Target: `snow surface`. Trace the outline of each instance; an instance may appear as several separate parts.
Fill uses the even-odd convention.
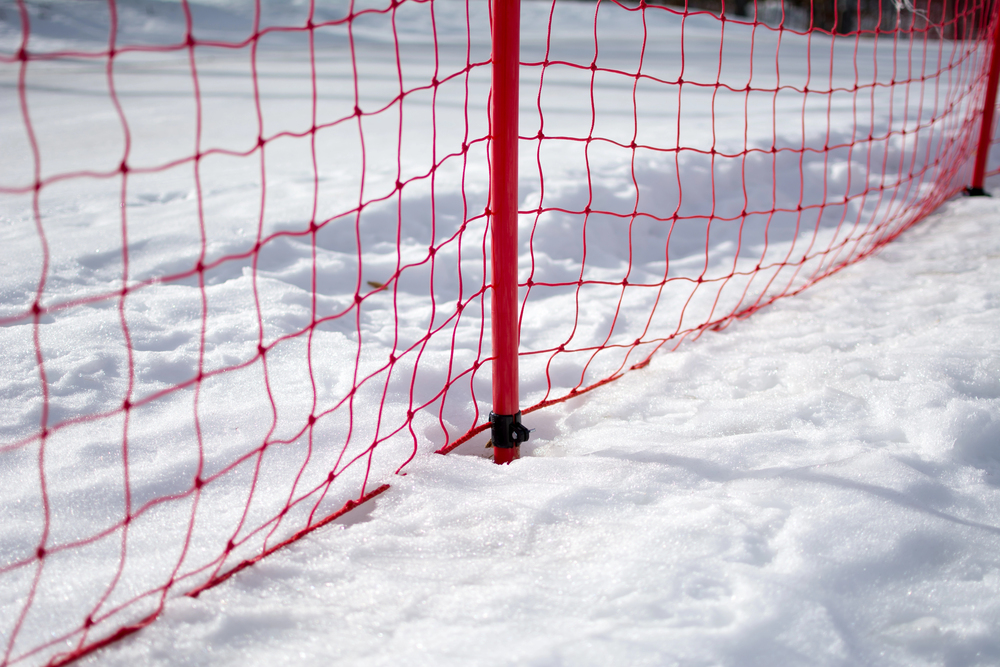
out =
[[[412,447],[407,434],[380,444],[372,476],[393,486],[373,504],[193,600],[177,597],[153,626],[86,663],[602,664],[994,664],[1000,660],[1000,495],[1000,208],[992,201],[961,200],[951,204],[878,256],[723,332],[706,334],[609,387],[531,416],[527,458],[504,470],[487,463],[479,440],[444,458],[429,453],[488,411],[488,377],[453,389],[442,422],[423,412],[414,421],[422,449],[403,477],[391,476]],[[481,211],[487,177],[482,143],[472,149],[464,176],[457,160],[443,163],[434,192],[419,178],[432,153],[484,135],[488,71],[480,66],[469,71],[470,114],[465,114],[465,85],[443,85],[437,105],[416,95],[405,116],[368,117],[366,189],[374,199],[408,178],[402,201],[369,208],[360,247],[344,242],[338,212],[359,199],[356,140],[335,129],[318,135],[319,217],[332,219],[314,254],[307,238],[278,239],[262,254],[258,274],[266,342],[301,329],[310,319],[311,266],[318,269],[320,314],[350,305],[360,280],[383,280],[403,261],[417,261],[463,222],[461,192]],[[826,99],[790,95],[745,102],[763,121],[745,129],[743,101],[687,86],[680,124],[656,122],[677,99],[655,88],[637,93],[638,127],[617,81],[597,79],[598,134],[620,140],[738,152],[746,145],[819,145],[926,123],[930,107],[894,107],[905,91],[877,88],[871,96],[833,95],[828,137]],[[201,293],[195,280],[150,286],[126,304],[136,367],[135,396],[148,395],[194,376],[200,348],[208,370],[253,357],[258,331],[248,260],[208,274],[209,327],[201,344]],[[741,165],[642,155],[632,164],[601,146],[588,155],[595,180],[588,188],[581,147],[538,153],[522,147],[522,206],[539,204],[538,162],[545,170],[545,206],[580,211],[590,195],[606,211],[630,210],[640,190],[644,209],[706,215],[708,204],[662,186],[683,181],[685,194],[716,186],[717,216],[735,216],[744,206]],[[208,50],[197,60],[204,99],[201,146],[250,151],[258,137],[310,127],[309,55],[302,34],[276,32],[261,40],[262,126],[253,112],[247,51]],[[29,102],[40,143],[42,176],[80,169],[114,171],[125,147],[102,62],[71,58],[30,67]],[[42,201],[50,249],[47,304],[107,293],[121,284],[120,181],[70,179],[48,187]],[[51,422],[118,407],[129,383],[118,312],[113,304],[62,310],[40,327],[51,388]],[[727,27],[722,78],[732,85],[805,85],[811,76],[842,86],[914,75],[897,69],[937,57],[909,50],[904,61],[881,43],[862,42],[855,72],[852,40],[783,38],[778,59],[774,32],[756,32],[750,69],[748,31]],[[55,544],[94,533],[122,517],[120,418],[52,436],[47,467]],[[132,131],[129,165],[150,168],[191,154],[195,135],[190,66],[183,52],[123,54],[116,64],[116,86]],[[404,271],[398,285],[407,303],[393,327],[394,301],[368,299],[363,314],[368,368],[408,345],[482,281],[483,220],[465,237],[441,248],[438,269]],[[198,258],[195,185],[189,164],[129,179],[130,280],[187,271]],[[831,163],[807,153],[801,190],[798,156],[774,168],[789,189],[769,190],[770,163],[748,172],[749,203],[767,207],[825,202],[824,182],[841,195],[872,187],[867,162],[886,165],[886,183],[915,166],[901,162],[961,133],[947,125],[932,135],[831,154]],[[195,471],[190,391],[133,412],[130,434],[132,505],[189,488]],[[120,541],[107,541],[51,559],[13,655],[80,624],[116,571]],[[209,260],[253,248],[259,212],[259,162],[217,155],[204,160],[201,175]],[[249,371],[203,387],[201,417],[210,473],[260,443],[271,424],[260,378]],[[719,223],[708,259],[703,225],[671,239],[671,271],[710,276],[807,247],[813,233],[798,235],[794,215],[776,215],[766,247],[752,214],[740,243]],[[161,583],[176,563],[192,505],[162,505],[130,527],[128,566],[106,607]],[[3,196],[0,207],[4,275],[0,317],[15,317],[33,299],[42,263],[28,196]],[[271,143],[264,232],[303,230],[314,201],[309,142],[287,138]],[[30,322],[0,328],[4,361],[2,434],[6,445],[37,431],[41,404]],[[35,450],[4,451],[0,477],[6,519],[0,547],[4,564],[35,550],[41,526]],[[523,216],[523,280],[577,280],[582,268],[571,216]],[[103,2],[32,4],[32,50],[103,50],[108,37]],[[586,279],[662,278],[664,263],[655,225],[637,227],[636,258],[626,263],[613,219],[593,216]],[[214,557],[247,503],[247,470],[206,487],[186,568]],[[389,103],[399,89],[384,15],[357,22],[365,109]],[[544,127],[586,137],[590,121],[590,74],[549,69],[544,89]],[[34,170],[16,96],[17,68],[2,69],[0,184],[30,185]],[[289,341],[270,360],[284,426],[294,431],[314,406],[303,341]],[[315,332],[317,395],[330,402],[350,387],[357,332],[336,322]],[[121,43],[170,44],[183,39],[184,21],[176,2],[119,2]],[[318,34],[321,117],[350,113],[345,39],[333,32]],[[557,345],[576,313],[559,291],[532,292],[521,350]],[[611,322],[602,288],[584,294],[577,341],[633,340],[652,296],[631,296],[636,322]],[[684,24],[685,79],[714,82],[719,76],[719,27],[714,18],[696,15]],[[272,517],[296,488],[302,457],[270,452],[249,520]],[[426,5],[407,4],[396,27],[408,77],[433,72]],[[587,63],[592,56],[593,4],[559,3],[557,56]],[[220,0],[193,5],[197,38],[239,40],[253,27],[246,6]],[[679,28],[662,12],[652,16],[644,69],[667,79],[678,76]],[[636,15],[602,17],[601,66],[637,67]],[[436,25],[441,62],[450,67],[467,60],[465,3],[437,2]],[[416,379],[416,390],[434,395],[450,354],[450,340],[432,340]],[[525,3],[524,60],[541,60],[549,4]],[[524,67],[522,136],[539,129],[537,68]],[[0,590],[3,634],[22,608],[31,572]],[[357,440],[368,443],[382,389],[373,383],[360,392]],[[460,364],[475,358],[484,320],[456,324]],[[304,3],[265,3],[264,26],[302,23]],[[20,47],[16,6],[0,4],[0,47],[8,54]],[[319,514],[353,496],[364,470],[346,469]],[[837,242],[843,210],[832,204],[814,225],[821,245]],[[549,386],[528,359],[521,391],[529,404]],[[406,414],[407,387],[386,378],[388,415]],[[666,294],[657,327],[677,328],[682,294]],[[971,69],[968,63],[933,85],[949,101]],[[848,220],[887,205],[882,198],[862,197],[846,204]],[[306,474],[325,476],[338,452],[317,451]],[[468,18],[475,35],[487,35],[485,4],[475,3]],[[579,382],[579,366],[566,362],[554,375],[559,388]],[[621,363],[610,353],[592,365],[590,381]],[[930,193],[921,185],[892,199],[896,209]],[[773,127],[770,104],[804,122]],[[335,422],[317,436],[341,443],[346,426]],[[344,15],[346,1],[319,7],[323,20]],[[476,38],[469,59],[486,60],[489,42]],[[712,305],[708,297],[688,311],[694,322]],[[430,122],[456,131],[427,137]],[[396,254],[397,206],[405,212]],[[830,269],[820,258],[803,275]]]
[[[589,396],[532,415],[527,457],[505,468],[475,456],[420,457],[391,489],[342,525],[319,531],[197,598],[176,599],[154,626],[81,664],[596,665],[994,665],[1000,662],[1000,249],[1000,202],[962,199],[951,203],[873,258],[720,333],[712,332]]]

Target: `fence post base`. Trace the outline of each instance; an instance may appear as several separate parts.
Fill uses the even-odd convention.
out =
[[[970,186],[965,189],[965,195],[972,197],[989,197],[991,196],[983,187],[978,187]]]
[[[529,431],[521,423],[521,412],[519,411],[513,415],[502,415],[490,414],[490,419],[492,434],[492,445],[494,456],[494,462],[498,464],[506,464],[520,458],[519,445],[529,439]]]

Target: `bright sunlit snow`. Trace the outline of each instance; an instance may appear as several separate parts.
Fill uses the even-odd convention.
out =
[[[402,477],[392,475],[411,449],[405,436],[381,443],[371,476],[391,491],[194,600],[173,592],[163,617],[133,637],[84,659],[83,664],[608,665],[992,665],[1000,659],[1000,204],[987,198],[953,200],[878,254],[747,319],[657,355],[650,366],[585,396],[525,417],[533,435],[521,461],[502,469],[487,461],[483,437],[444,457],[430,453],[444,442],[436,413],[415,418],[421,449]],[[919,170],[955,127],[927,139],[778,160],[774,193],[770,158],[764,165],[640,153],[633,164],[605,145],[589,151],[590,185],[582,145],[552,152],[521,142],[522,207],[538,205],[540,163],[548,208],[630,210],[640,189],[644,208],[734,218],[750,202],[742,237],[717,221],[707,262],[705,226],[684,227],[671,240],[672,275],[719,275],[841,239],[840,219],[904,207],[929,193],[927,184],[892,197],[833,204],[801,234],[791,214],[774,215],[764,244],[764,210],[825,202],[825,183],[841,197]],[[316,256],[307,236],[278,239],[261,253],[258,275],[265,340],[274,340],[309,323],[314,266],[320,313],[350,305],[359,281],[384,281],[402,261],[417,261],[486,202],[485,144],[474,144],[464,174],[454,159],[438,169],[433,228],[425,173],[435,150],[453,150],[463,137],[427,134],[429,124],[484,137],[489,73],[480,67],[442,87],[433,109],[418,95],[407,101],[405,125],[390,114],[366,118],[366,177],[359,179],[360,146],[348,130],[317,134],[320,219],[407,180],[400,218],[392,200],[366,210],[363,239],[338,217],[317,238]],[[871,96],[744,96],[687,86],[678,123],[677,96],[654,86],[633,93],[611,77],[597,77],[592,101],[589,74],[551,68],[539,98],[539,67],[522,70],[522,132],[586,136],[594,104],[598,134],[620,141],[738,153],[748,146],[849,144],[861,132],[917,127],[931,116],[900,88],[876,88]],[[253,248],[259,218],[266,233],[301,230],[313,213],[313,165],[309,142],[278,138],[268,148],[267,207],[260,215],[260,160],[234,156],[206,157],[197,186],[190,165],[129,177],[130,280],[143,280],[190,270],[199,253],[196,186],[204,201],[206,261]],[[840,86],[912,76],[923,46],[898,58],[886,42],[798,38],[774,33],[727,26],[721,67],[718,21],[694,15],[684,25],[684,78],[744,86],[806,85],[811,75]],[[262,135],[306,131],[313,119],[304,33],[276,33],[260,41],[261,120],[255,114],[247,50],[208,50],[198,61],[203,100],[200,146],[248,153]],[[32,64],[26,88],[40,149],[41,177],[78,170],[115,171],[126,145],[101,60],[71,59]],[[119,179],[57,181],[41,197],[50,252],[46,297],[57,303],[108,293],[122,285]],[[118,408],[129,381],[117,303],[64,310],[41,326],[53,422]],[[130,126],[129,165],[140,170],[191,155],[197,132],[187,55],[128,53],[116,63],[116,87]],[[47,468],[56,543],[94,534],[122,516],[121,417],[84,432],[67,429],[51,439]],[[369,368],[418,337],[483,280],[483,220],[441,252],[438,269],[405,271],[398,282],[406,307],[371,297],[361,313]],[[198,372],[202,293],[191,279],[144,289],[127,301],[137,396],[151,395]],[[118,565],[119,541],[53,557],[11,656],[79,626]],[[191,486],[191,397],[179,396],[134,412],[131,443],[133,506]],[[258,329],[248,259],[207,274],[206,370],[236,364],[255,355]],[[201,421],[211,471],[265,437],[271,415],[249,370],[205,385]],[[0,318],[20,314],[35,296],[42,257],[29,194],[0,198]],[[30,321],[0,328],[0,432],[6,445],[38,430],[41,400]],[[192,506],[165,504],[133,525],[127,566],[108,606],[161,583],[175,564]],[[34,552],[41,531],[36,449],[0,453],[0,566]],[[633,259],[610,218],[592,217],[585,279],[613,281],[663,277],[663,241],[654,225],[637,224]],[[579,279],[581,240],[572,215],[522,216],[522,279],[555,282]],[[106,3],[30,3],[33,50],[101,51],[107,46]],[[386,17],[374,15],[356,24],[360,98],[368,110],[390,103],[400,86]],[[34,166],[17,96],[18,67],[7,65],[0,78],[0,185],[31,184]],[[248,502],[242,473],[207,488],[187,563],[210,557]],[[618,325],[607,314],[623,290],[584,292],[577,341],[633,340],[656,295],[632,293]],[[354,318],[316,329],[314,374],[320,399],[343,394],[355,361]],[[121,43],[170,44],[183,39],[185,18],[174,1],[119,1]],[[350,115],[352,74],[342,33],[317,36],[318,114]],[[557,345],[576,316],[571,294],[555,289],[530,293],[521,350]],[[293,427],[313,408],[302,340],[282,347],[271,363],[279,406]],[[401,5],[396,29],[406,76],[425,77],[435,64],[426,2]],[[593,51],[593,3],[559,2],[552,59],[586,60]],[[252,6],[218,0],[193,4],[197,38],[239,41],[252,30]],[[667,80],[679,76],[680,20],[651,12],[643,70]],[[249,519],[266,519],[287,501],[303,459],[271,452]],[[638,16],[622,12],[602,17],[600,66],[636,69]],[[439,66],[451,69],[467,61],[465,3],[435,0]],[[550,4],[525,1],[522,60],[542,61]],[[689,295],[666,293],[651,325],[672,330],[701,321],[714,303],[694,298],[682,323],[677,313]],[[0,650],[6,648],[34,570],[0,589]],[[451,340],[432,340],[414,391],[436,392]],[[459,436],[475,419],[469,383],[450,394],[443,415]],[[21,46],[17,4],[0,2],[0,49],[10,55]],[[486,2],[471,6],[472,62],[489,58]],[[264,3],[263,26],[303,24],[305,3]],[[382,388],[360,390],[356,430],[372,432]],[[521,388],[527,405],[549,388],[538,361],[527,358]],[[474,359],[481,322],[456,327],[459,363]],[[348,469],[322,509],[335,509],[355,493],[362,470]],[[406,414],[408,386],[388,385],[385,414]],[[557,388],[573,387],[582,369],[568,364],[553,373]],[[609,351],[588,370],[592,382],[622,362]],[[348,2],[317,6],[320,19],[344,16]],[[489,382],[478,377],[479,416],[489,411]],[[319,449],[305,477],[334,466]],[[346,427],[338,422],[319,435],[341,443]],[[747,286],[737,277],[719,309]],[[684,201],[668,188],[661,182],[683,183]],[[799,278],[828,268],[820,257]],[[772,110],[794,120],[775,128]]]
[[[1000,280],[1000,206],[996,201],[956,201],[871,259],[748,320],[656,358],[650,367],[574,402],[531,415],[533,438],[525,458],[502,470],[486,459],[459,455],[422,457],[389,491],[342,526],[322,530],[196,599],[176,599],[153,627],[83,664],[606,665],[856,666],[993,665],[1000,661]]]

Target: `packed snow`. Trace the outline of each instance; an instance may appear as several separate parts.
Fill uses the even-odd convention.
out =
[[[719,332],[707,332],[608,386],[524,418],[533,431],[522,460],[502,469],[489,462],[482,437],[443,457],[431,453],[489,413],[488,374],[474,375],[379,445],[371,464],[338,465],[348,428],[356,443],[346,460],[448,382],[453,330],[459,366],[487,356],[479,341],[490,320],[467,317],[398,362],[396,375],[377,371],[389,356],[413,347],[484,284],[487,67],[479,66],[391,109],[399,90],[395,43],[407,84],[489,58],[487,4],[437,1],[433,24],[426,3],[403,3],[397,12],[362,16],[353,25],[361,106],[391,112],[364,117],[366,176],[360,179],[357,126],[334,125],[308,140],[313,94],[306,32],[268,32],[257,47],[261,116],[255,113],[249,49],[200,48],[196,59],[203,113],[197,125],[188,52],[130,52],[116,59],[115,90],[131,130],[124,136],[103,60],[78,57],[31,63],[26,83],[42,178],[82,170],[114,176],[57,180],[40,200],[49,253],[44,304],[80,303],[45,316],[39,328],[49,386],[49,423],[97,415],[213,370],[254,360],[260,335],[268,346],[277,428],[252,494],[250,464],[205,486],[188,550],[180,554],[193,510],[190,498],[159,504],[130,525],[125,569],[116,574],[123,542],[117,536],[52,556],[13,646],[9,647],[35,568],[6,573],[0,593],[0,646],[13,658],[77,628],[100,600],[104,610],[162,584],[182,559],[187,573],[212,560],[235,530],[251,531],[337,468],[340,482],[240,546],[245,557],[355,496],[365,474],[391,491],[193,600],[180,595],[200,580],[179,583],[157,622],[81,664],[314,664],[986,665],[1000,662],[1000,207],[988,199],[955,199],[874,256]],[[974,62],[962,62],[932,83],[824,96],[738,94],[708,86],[673,91],[600,72],[567,68],[522,67],[522,136],[596,136],[660,147],[685,146],[735,155],[748,147],[846,145],[827,153],[741,159],[629,150],[577,141],[521,142],[521,208],[549,210],[522,216],[522,280],[654,283],[666,275],[710,279],[858,236],[846,221],[893,211],[900,217],[882,237],[907,224],[906,207],[957,185],[926,180],[886,198],[876,190],[908,173],[934,173],[928,156],[967,135],[949,119],[925,126],[950,103],[960,119]],[[273,410],[256,363],[202,383],[197,424],[189,389],[132,410],[129,427],[130,499],[122,494],[122,415],[63,429],[48,439],[49,545],[84,539],[121,520],[123,509],[189,490],[203,450],[205,475],[225,468],[269,435]],[[836,86],[919,77],[941,53],[936,39],[898,54],[887,41],[802,36],[731,24],[700,14],[683,23],[684,80],[759,86]],[[765,299],[767,279],[796,288],[836,267],[836,253],[757,281],[735,276],[722,296],[589,285],[527,290],[521,351],[633,341],[646,325],[663,337],[734,308],[743,294]],[[5,513],[0,568],[34,553],[42,529],[37,446],[9,447],[38,431],[42,404],[31,317],[1,327],[0,496]],[[524,2],[523,60],[560,59],[634,71],[672,81],[681,70],[680,17],[649,11],[643,52],[640,13],[602,10],[596,56],[592,3],[557,2],[551,52],[544,54],[551,4]],[[0,195],[0,318],[16,318],[32,303],[42,271],[42,251],[29,193]],[[107,3],[29,3],[32,51],[99,52],[108,46]],[[0,186],[32,184],[35,167],[18,95],[19,63],[0,67]],[[317,114],[322,119],[350,116],[354,98],[347,34],[340,28],[316,32]],[[610,349],[583,370],[577,356],[524,358],[523,405],[606,376],[624,362]],[[196,277],[143,287],[126,301],[83,302],[122,288],[121,179],[114,173],[128,150],[129,284],[185,272],[195,264],[249,252],[261,234],[289,233],[267,244],[252,275],[250,255],[207,271],[204,293]],[[176,1],[118,2],[119,44],[168,45],[183,40],[186,17]],[[239,42],[253,31],[253,9],[228,0],[192,3],[197,39]],[[377,379],[360,387],[350,425],[341,412],[318,424],[303,457],[300,425],[350,390],[355,362]],[[308,4],[264,2],[260,28],[303,24]],[[0,53],[20,48],[20,7],[0,3]],[[197,183],[190,162],[143,173],[189,156],[195,147],[230,151],[204,158]],[[266,207],[262,214],[257,136],[268,137]],[[664,259],[663,211],[684,217]],[[846,148],[867,135],[922,128],[907,137]],[[640,209],[630,248],[614,216]],[[318,21],[344,17],[347,1],[317,6]],[[308,338],[282,338],[343,309]],[[149,599],[112,620],[137,620],[157,603]],[[16,664],[43,662],[73,642],[57,644]],[[358,238],[347,210],[367,201]],[[575,227],[586,204],[596,209],[583,236]],[[824,203],[804,224],[794,208]],[[309,219],[330,220],[311,243]],[[434,263],[422,266],[429,245],[440,245]],[[696,216],[717,215],[711,234]],[[447,154],[430,183],[428,165]],[[743,228],[724,224],[747,210]],[[120,318],[129,321],[129,356]]]

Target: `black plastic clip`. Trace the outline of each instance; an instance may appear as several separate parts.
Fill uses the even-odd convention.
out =
[[[529,430],[521,424],[521,411],[513,415],[497,415],[491,412],[490,418],[492,437],[492,446],[499,448],[515,448],[529,439]]]

